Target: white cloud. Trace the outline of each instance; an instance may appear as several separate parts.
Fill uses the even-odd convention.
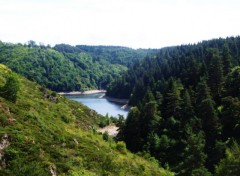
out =
[[[68,43],[73,45],[77,44],[108,45],[121,45],[133,47],[142,47],[146,48],[151,47],[157,48],[165,46],[196,42],[206,39],[238,35],[240,30],[239,20],[240,16],[240,3],[236,0],[154,0],[70,0],[66,1],[62,0],[0,0],[0,40],[8,42],[25,42],[29,40],[33,40],[47,44]]]

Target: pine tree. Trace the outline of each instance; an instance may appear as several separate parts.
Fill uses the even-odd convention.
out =
[[[181,102],[181,98],[180,94],[183,87],[181,83],[176,83],[178,82],[172,79],[170,82],[169,89],[169,90],[165,98],[166,100],[166,115],[169,117],[174,116],[178,117],[180,112],[181,106],[180,107]]]
[[[213,97],[213,99],[217,101],[218,102],[221,95],[222,88],[223,84],[223,70],[222,59],[219,55],[219,51],[217,50],[213,50],[212,57],[210,59],[210,63],[208,73],[209,77],[208,84],[211,90],[211,93]]]
[[[209,169],[213,170],[213,166],[218,158],[219,157],[215,155],[216,151],[215,146],[216,148],[216,142],[219,137],[220,131],[221,131],[221,127],[216,110],[215,109],[215,103],[212,99],[209,92],[209,89],[204,81],[200,83],[199,82],[198,88],[197,97],[197,102],[198,106],[197,107],[197,115],[199,119],[201,119],[202,124],[202,128],[206,136],[206,144],[205,151],[208,156],[207,163],[208,169]]]
[[[128,149],[135,152],[140,150],[141,148],[141,143],[140,145],[141,140],[140,131],[141,133],[140,120],[140,112],[137,107],[132,107],[128,115],[126,120],[125,125],[122,131],[119,133],[123,135],[123,138],[126,143]]]
[[[240,102],[238,98],[234,98],[229,96],[229,97],[224,98],[222,101],[221,119],[223,126],[223,134],[222,134],[225,140],[226,140],[229,138],[233,137],[238,140],[240,141]]]
[[[194,109],[194,107],[192,105],[191,98],[189,94],[187,89],[185,89],[183,93],[183,96],[181,106],[181,119],[182,123],[183,123],[189,120],[195,116]]]
[[[240,146],[236,143],[238,142],[234,142],[232,147],[226,150],[226,157],[220,161],[216,168],[216,176],[239,176],[240,170],[240,158],[239,160],[240,152]]]
[[[226,75],[231,71],[232,65],[232,57],[230,53],[230,50],[227,43],[224,44],[223,53],[223,58],[222,56],[223,60],[223,71],[224,75]]]
[[[237,97],[240,98],[240,88],[239,90],[240,84],[240,67],[238,66],[236,67],[233,68],[233,69],[228,75],[224,85],[224,95],[227,96]]]
[[[182,161],[179,163],[178,167],[178,171],[179,171],[178,175],[183,176],[203,175],[205,176],[210,175],[211,175],[207,170],[204,165],[205,165],[205,163],[207,156],[204,152],[205,144],[204,132],[202,131],[199,132],[195,134],[192,130],[192,127],[188,125],[188,127],[186,129],[186,139],[184,142],[186,146],[185,147],[183,153]]]
[[[210,89],[207,84],[205,80],[203,79],[202,78],[197,87],[196,96],[196,104],[199,105],[202,101],[206,99],[211,98],[210,91]]]

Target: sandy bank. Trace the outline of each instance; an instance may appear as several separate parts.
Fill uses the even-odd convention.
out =
[[[109,125],[103,128],[98,129],[97,131],[101,133],[107,132],[108,134],[109,135],[115,137],[118,133],[118,131],[119,127],[118,127],[114,124],[110,124],[112,125]]]
[[[89,90],[87,91],[79,91],[65,92],[60,92],[57,94],[64,95],[80,95],[83,94],[81,95],[93,94],[102,93],[106,93],[106,90]]]

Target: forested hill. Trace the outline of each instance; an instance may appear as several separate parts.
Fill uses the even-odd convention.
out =
[[[162,165],[167,164],[180,176],[204,175],[207,176],[214,173],[215,175],[236,176],[240,174],[240,148],[238,144],[240,141],[240,88],[240,37],[232,37],[224,39],[216,39],[202,42],[197,44],[163,48],[155,56],[147,57],[143,60],[136,63],[120,78],[114,81],[108,88],[107,93],[110,96],[120,98],[130,98],[129,104],[133,106],[125,122],[120,131],[118,138],[126,142],[128,149],[135,152],[144,151],[157,158]]]
[[[28,44],[23,45],[21,44],[13,44],[0,42],[0,62],[6,65],[13,70],[29,79],[56,91],[66,91],[94,89],[105,89],[109,82],[119,76],[131,66],[134,61],[144,58],[151,50],[138,50],[122,47],[94,46],[72,46],[64,44],[59,44],[52,48],[50,46],[38,45],[33,41],[29,41]]]
[[[157,51],[155,55],[154,54],[147,56],[144,60],[140,61],[136,61],[134,65],[121,77],[113,81],[109,87],[107,93],[110,96],[118,98],[130,98],[131,100],[130,104],[134,105],[138,103],[134,99],[134,90],[137,91],[138,87],[142,86],[142,91],[145,92],[147,87],[151,87],[153,90],[153,84],[155,85],[154,87],[159,86],[166,91],[166,85],[170,78],[180,79],[184,85],[189,86],[196,87],[201,77],[211,76],[207,73],[211,71],[209,71],[211,59],[214,56],[221,57],[220,61],[223,68],[223,74],[226,75],[233,66],[237,66],[240,61],[240,37],[231,37],[223,40],[222,38],[202,42],[197,44],[191,45],[184,45],[164,48]],[[145,96],[139,92],[138,100]],[[130,97],[131,93],[133,96]]]
[[[69,100],[43,87],[24,78],[13,72],[5,66],[0,63],[0,161],[0,176],[52,176],[56,175],[63,176],[88,176],[107,175],[111,176],[132,175],[153,175],[170,176],[174,174],[161,168],[155,160],[149,157],[146,159],[128,152],[123,142],[116,142],[110,137],[103,139],[103,135],[96,133],[97,124],[101,118],[96,112],[77,102]]]
[[[76,47],[90,54],[92,57],[94,61],[105,60],[113,64],[118,64],[123,65],[129,67],[137,60],[139,60],[139,58],[143,58],[148,54],[149,54],[153,53],[157,51],[156,49],[140,49],[134,50],[130,48],[118,46],[95,46],[81,45],[77,45]]]

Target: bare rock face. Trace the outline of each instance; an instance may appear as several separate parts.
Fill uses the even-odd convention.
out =
[[[7,134],[4,134],[1,140],[0,145],[0,169],[2,169],[6,167],[6,165],[4,157],[4,150],[10,145],[9,138]]]
[[[55,165],[52,165],[49,167],[51,175],[53,176],[57,176],[56,167]]]

